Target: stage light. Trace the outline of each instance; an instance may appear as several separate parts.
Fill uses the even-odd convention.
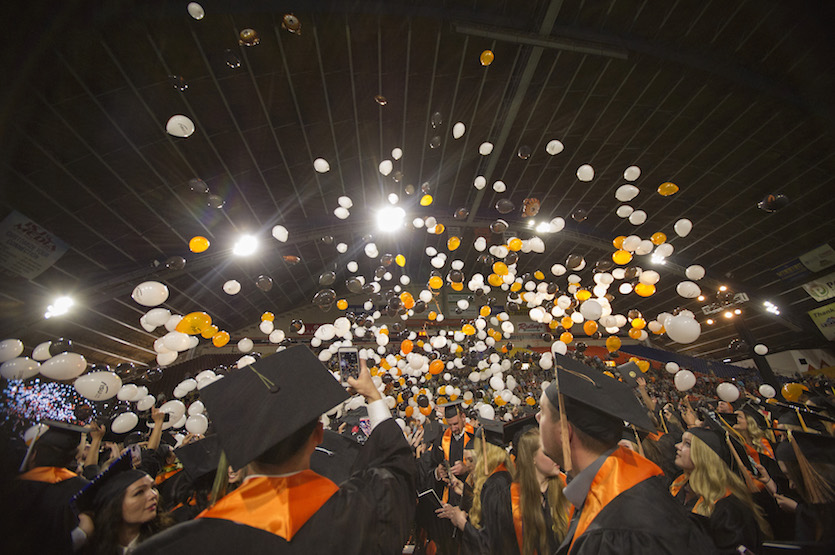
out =
[[[390,206],[379,209],[376,214],[376,221],[378,229],[385,232],[393,232],[403,227],[404,220],[406,215],[404,210],[397,206]]]
[[[254,253],[258,247],[258,239],[251,235],[242,235],[235,243],[233,249],[233,253],[238,256],[248,256]]]
[[[47,312],[43,315],[47,319],[56,316],[65,315],[74,304],[73,299],[67,296],[62,296],[55,299],[52,304],[47,306]]]

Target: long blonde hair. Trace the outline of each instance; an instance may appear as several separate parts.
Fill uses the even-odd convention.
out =
[[[693,512],[709,517],[714,511],[716,502],[725,497],[728,490],[748,508],[754,515],[761,531],[767,537],[771,537],[771,529],[764,516],[763,510],[754,503],[752,495],[742,479],[729,468],[716,452],[695,435],[691,435],[690,456],[694,466],[688,477],[690,489],[702,498],[703,502],[697,504]]]
[[[538,428],[532,428],[521,436],[517,449],[516,467],[521,496],[520,501],[523,526],[523,555],[531,555],[536,552],[544,554],[549,552],[546,530],[549,526],[556,536],[557,543],[561,543],[566,534],[568,523],[568,502],[563,493],[562,482],[558,476],[547,478],[548,488],[546,493],[550,510],[550,522],[546,522],[542,511],[540,486],[537,476],[534,458],[540,447],[540,437]]]
[[[502,448],[485,441],[483,436],[475,439],[475,444],[476,462],[474,470],[471,474],[473,478],[473,502],[469,514],[470,523],[477,528],[480,528],[481,514],[481,500],[480,495],[484,484],[489,476],[500,464],[504,463],[507,468],[508,472],[513,473],[513,465],[506,450]]]
[[[751,416],[747,414],[744,414],[747,425],[747,432],[751,440],[751,445],[758,453],[768,455],[768,454],[762,444],[762,440],[765,439],[773,444],[774,438],[767,435],[767,433],[760,428],[756,420]]]

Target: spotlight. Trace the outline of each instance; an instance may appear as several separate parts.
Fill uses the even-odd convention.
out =
[[[713,325],[715,323],[713,319],[707,319],[706,322],[709,325]]]
[[[242,235],[235,243],[233,249],[233,253],[238,256],[248,256],[252,254],[257,250],[258,244],[258,239],[251,235]]]
[[[739,315],[742,313],[741,309],[735,309],[734,312],[734,314]]]
[[[730,311],[726,311],[723,315],[726,319],[731,319],[732,317],[733,319],[734,313]]]
[[[376,216],[376,221],[378,229],[385,232],[393,232],[403,227],[403,223],[406,215],[404,210],[400,207],[396,206],[391,206],[378,209]]]
[[[43,316],[48,319],[54,316],[65,315],[74,304],[73,299],[67,296],[62,296],[55,299],[52,304],[47,306],[47,311]]]
[[[723,359],[724,364],[725,363],[727,363],[731,362],[731,359],[730,358],[727,358]]]
[[[697,300],[701,302],[706,300],[704,295],[699,295],[697,298]]]
[[[719,287],[719,291],[724,292],[728,290],[727,286],[723,285]]]

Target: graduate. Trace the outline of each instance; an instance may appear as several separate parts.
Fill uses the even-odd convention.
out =
[[[646,412],[628,386],[571,358],[557,354],[555,358],[556,378],[541,396],[538,418],[544,453],[568,472],[569,482],[563,493],[574,507],[566,536],[557,553],[574,555],[605,554],[714,553],[712,542],[688,517],[684,509],[674,501],[658,477],[663,473],[658,466],[630,449],[618,446],[624,421],[653,432],[653,426]]]
[[[460,400],[441,405],[448,427],[433,445],[431,460],[435,479],[440,490],[439,495],[443,501],[455,505],[460,504],[460,497],[454,491],[450,491],[447,485],[447,464],[452,474],[462,481],[466,480],[469,471],[464,460],[464,450],[469,448],[475,432],[472,426],[466,422],[464,417],[460,410]]]
[[[363,360],[358,379],[348,378],[349,385],[366,399],[373,432],[357,455],[352,476],[340,485],[310,470],[310,457],[324,436],[320,416],[348,398],[348,394],[307,347],[299,346],[282,351],[236,371],[201,390],[201,397],[207,408],[224,454],[219,465],[224,475],[229,463],[236,469],[248,465],[248,474],[243,484],[190,522],[182,523],[141,545],[135,553],[232,553],[244,550],[250,553],[400,553],[407,537],[414,513],[416,465],[410,448],[373,382]]]

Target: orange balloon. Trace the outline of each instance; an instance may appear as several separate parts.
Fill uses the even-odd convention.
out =
[[[209,248],[210,244],[209,240],[202,236],[194,236],[189,242],[189,248],[192,252],[197,253],[201,253],[205,251]]]
[[[439,223],[435,225],[434,233],[439,235],[443,233],[445,230],[445,225]]]
[[[414,411],[414,407],[410,406],[407,406],[405,410],[405,416],[407,417],[411,417]]]
[[[583,329],[586,334],[590,336],[594,334],[598,329],[598,324],[594,321],[588,320],[583,323]]]
[[[201,334],[203,330],[211,326],[212,324],[212,319],[206,312],[193,312],[184,316],[177,325],[175,329],[179,332],[194,335]]]
[[[379,329],[379,333],[386,335],[389,335],[389,330],[386,326],[383,327]]]
[[[613,241],[613,246],[618,250],[622,249],[622,247],[623,243],[626,238],[626,236],[617,236]]]
[[[435,359],[431,362],[429,366],[429,370],[430,374],[435,375],[440,374],[444,369],[444,363],[440,360]]]
[[[412,341],[408,339],[406,339],[401,342],[401,350],[404,354],[408,354],[412,352],[414,345]]]
[[[404,292],[400,294],[400,299],[406,309],[410,309],[414,307],[415,303],[413,296],[408,292]]]
[[[606,340],[606,347],[609,352],[614,352],[621,348],[622,343],[619,337],[615,336],[609,336]]]
[[[650,368],[650,364],[648,361],[644,360],[640,360],[636,362],[636,363],[642,373],[646,373]]]
[[[629,337],[633,339],[637,340],[640,338],[641,334],[641,330],[636,328],[631,328],[628,333]]]
[[[575,298],[579,301],[585,301],[591,298],[591,292],[585,289],[579,289],[575,294]]]
[[[560,335],[560,339],[563,343],[568,344],[572,342],[573,340],[573,335],[569,332],[566,331]]]
[[[211,325],[203,330],[201,333],[201,336],[206,339],[210,339],[211,338],[217,333],[218,333],[219,329],[216,325]]]
[[[495,58],[494,53],[490,50],[484,50],[480,55],[479,59],[481,64],[484,66],[488,66],[492,64]]]
[[[508,243],[508,249],[511,251],[518,251],[522,249],[522,243],[521,239],[517,238],[512,238]]]
[[[491,314],[491,310],[489,306],[485,305],[481,307],[479,312],[480,316],[485,317],[485,318]]]
[[[436,276],[432,276],[429,280],[429,284],[430,288],[435,289],[439,289],[443,286],[443,281],[440,277]]]
[[[640,296],[643,297],[648,297],[655,293],[656,289],[655,285],[649,284],[639,283],[635,285],[634,291]]]
[[[346,299],[339,299],[336,304],[338,309],[340,310],[344,310],[348,308],[348,303]]]
[[[526,404],[530,406],[534,406],[536,404],[536,400],[532,396],[528,396],[525,400]]]
[[[426,406],[428,407],[422,407],[419,409],[421,413],[425,416],[429,416],[430,415],[432,411],[432,407],[430,406]]]
[[[534,273],[534,278],[538,280],[542,280],[545,278],[544,273],[540,270],[536,270]]]
[[[509,271],[508,266],[504,263],[499,261],[494,263],[492,268],[494,273],[500,276],[508,275]]]
[[[501,276],[495,273],[493,273],[488,276],[488,283],[493,287],[499,287],[502,285],[503,281]]]
[[[456,291],[462,291],[465,285],[461,282],[452,282],[450,285],[453,290]]]
[[[275,317],[273,313],[268,311],[264,312],[261,316],[261,320],[264,321],[274,321]]]
[[[462,331],[465,335],[470,336],[475,335],[476,331],[474,326],[470,324],[466,324],[462,327]]]
[[[220,331],[212,337],[212,342],[215,347],[222,347],[226,345],[230,340],[230,336],[228,332],[224,331]]]
[[[646,326],[646,320],[642,318],[636,318],[631,321],[631,326],[636,329],[641,330],[645,328]]]
[[[561,319],[561,326],[567,330],[571,328],[573,326],[574,322],[572,318],[568,316],[566,316]]]
[[[655,245],[660,245],[667,241],[666,240],[667,238],[665,234],[661,232],[657,232],[651,235],[651,242]]]
[[[661,184],[658,188],[657,192],[662,196],[670,196],[674,194],[679,191],[679,187],[675,184],[671,182],[666,182]]]
[[[430,311],[428,315],[428,319],[431,321],[434,321],[437,317],[437,312],[434,311]]]
[[[623,250],[619,250],[612,254],[612,259],[616,264],[620,265],[624,265],[629,263],[632,259],[632,255],[630,252]]]
[[[452,236],[451,238],[450,236],[447,242],[447,246],[448,250],[453,251],[460,247],[461,242],[460,238],[456,236]]]
[[[805,391],[809,391],[807,387],[801,384],[797,383],[786,383],[782,388],[781,392],[783,396],[787,401],[794,402],[799,402],[802,395]]]

